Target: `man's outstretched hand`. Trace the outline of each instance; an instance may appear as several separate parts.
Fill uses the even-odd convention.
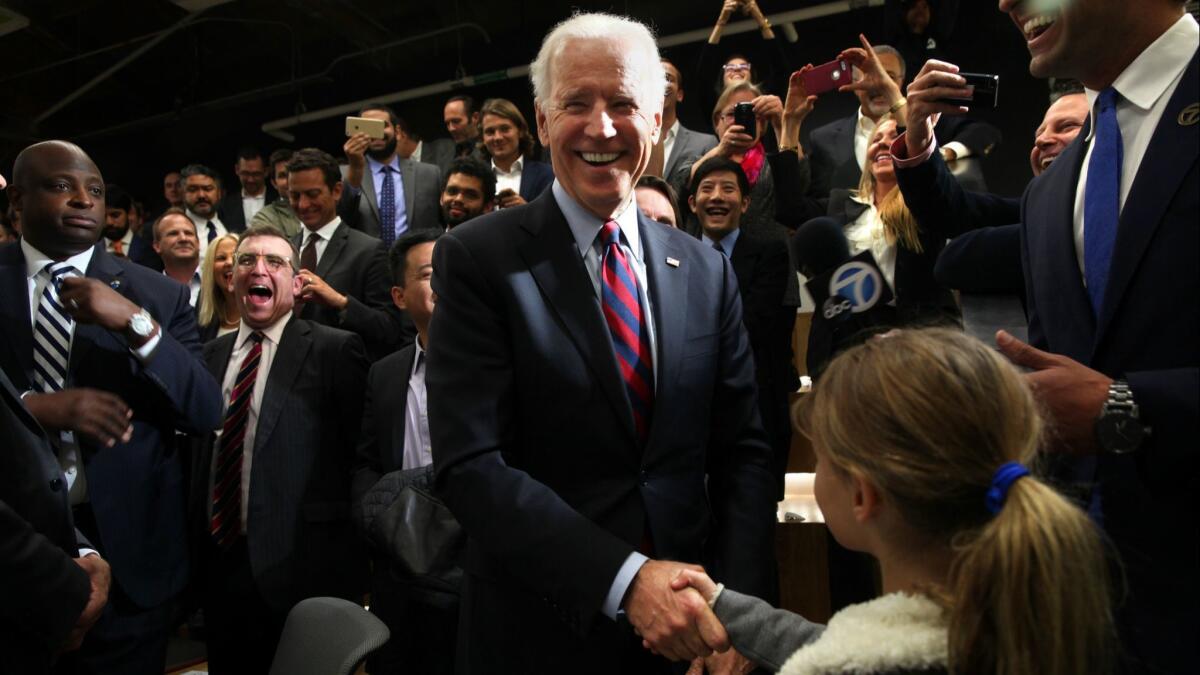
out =
[[[684,568],[703,572],[701,567],[681,563],[650,560],[641,567],[630,587],[624,603],[626,615],[647,648],[672,660],[679,661],[690,661],[698,657],[709,657],[714,651],[723,652],[729,648],[728,636],[702,595],[690,587],[677,592],[670,585]]]

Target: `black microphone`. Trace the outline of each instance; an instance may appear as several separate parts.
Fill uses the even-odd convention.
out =
[[[818,217],[805,222],[792,236],[789,243],[793,261],[797,270],[807,278],[811,279],[831,270],[835,267],[844,263],[850,256],[848,242],[843,231],[843,227],[836,219],[828,217]]]
[[[814,317],[810,331],[806,361],[810,373],[815,379],[836,354],[896,325],[897,315],[894,307],[889,305],[894,296],[873,255],[867,250],[846,259],[812,279],[805,285],[815,302]],[[848,243],[838,227],[842,245],[848,250]],[[830,245],[825,251],[833,251],[834,247]]]

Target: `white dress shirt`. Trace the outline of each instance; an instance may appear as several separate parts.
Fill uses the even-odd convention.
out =
[[[1154,132],[1200,41],[1200,27],[1190,14],[1186,13],[1144,51],[1114,80],[1112,85],[1119,95],[1116,112],[1123,148],[1123,163],[1121,168],[1119,206],[1122,210]],[[1084,273],[1084,196],[1095,131],[1095,104],[1099,91],[1085,89],[1090,109],[1091,125],[1074,201],[1074,239],[1079,269]]]
[[[861,201],[856,197],[851,197],[855,202],[866,205],[866,209],[852,222],[844,228],[851,255],[856,255],[867,250],[871,252],[890,289],[895,289],[895,270],[898,244],[894,241],[889,244],[885,232],[885,226],[880,217],[878,209],[872,204]],[[890,304],[895,304],[895,296]]]
[[[253,454],[259,415],[270,370],[285,328],[292,315],[290,311],[274,324],[262,331],[264,337],[255,382],[247,415],[243,440],[243,458],[241,472],[241,510],[240,517],[244,528],[248,525],[247,514]],[[230,398],[243,360],[254,344],[250,337],[255,330],[242,321],[237,334],[222,383],[222,424],[230,402]],[[210,518],[212,513],[212,495],[220,438],[223,430],[218,429],[215,435],[208,482],[207,507]]]
[[[418,336],[414,341],[415,351],[413,364],[408,381],[406,402],[405,437],[403,452],[403,469],[411,469],[432,464],[431,445],[428,423],[427,404],[427,393],[425,383],[425,351]]]
[[[506,189],[510,189],[519,194],[523,167],[523,156],[519,156],[511,165],[509,171],[504,171],[497,166],[494,160],[490,163],[497,180],[496,189],[497,195]]]
[[[677,136],[681,125],[677,118],[670,128],[666,130],[663,142],[664,171],[671,164],[672,154]]]
[[[336,216],[331,221],[315,231],[305,229],[300,249],[301,255],[313,237],[317,237],[316,244],[316,258],[318,266],[330,239],[341,223],[340,217]]]
[[[207,218],[201,217],[187,208],[186,215],[191,219],[195,226],[199,243],[199,257],[200,265],[202,265],[205,258],[209,240],[209,224],[211,224],[213,233],[215,232],[213,239],[219,238],[229,233],[217,215]]]
[[[242,205],[245,222],[248,223],[266,204],[266,189],[258,196],[247,195],[243,190],[242,195]]]

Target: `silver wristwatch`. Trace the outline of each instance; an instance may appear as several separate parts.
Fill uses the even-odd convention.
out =
[[[142,308],[138,312],[132,315],[129,320],[127,326],[130,332],[141,338],[149,338],[152,334],[154,330],[154,325],[152,317],[146,309]]]
[[[1115,380],[1110,384],[1108,397],[1095,424],[1095,429],[1098,443],[1102,453],[1121,454],[1136,451],[1150,434],[1150,428],[1141,421],[1139,406],[1134,402],[1132,392],[1127,382],[1123,380]]]

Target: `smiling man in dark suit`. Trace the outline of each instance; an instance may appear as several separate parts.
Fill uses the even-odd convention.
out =
[[[109,606],[84,643],[79,656],[84,673],[162,673],[173,600],[188,580],[188,562],[184,525],[185,502],[178,430],[204,434],[219,424],[219,389],[200,361],[198,335],[186,288],[157,272],[108,254],[98,242],[104,220],[104,182],[98,170],[81,148],[58,140],[27,147],[16,159],[11,197],[22,218],[22,241],[0,247],[0,308],[8,346],[0,350],[0,364],[16,387],[24,391],[27,408],[54,439],[77,525],[112,567],[114,581]]]
[[[387,250],[380,240],[352,229],[337,216],[337,206],[343,187],[336,161],[325,152],[312,148],[296,151],[288,165],[289,194],[293,209],[305,228],[292,242],[300,252],[298,281],[302,284],[300,318],[355,332],[362,337],[373,360],[392,352],[401,343],[401,317],[391,303],[389,274],[386,260]]]
[[[350,473],[360,423],[367,362],[360,336],[296,317],[291,310],[301,289],[292,245],[283,233],[270,225],[248,228],[237,248],[234,278],[235,299],[242,317],[240,329],[207,344],[203,352],[208,369],[221,380],[225,411],[220,433],[207,435],[193,465],[192,512],[201,569],[210,673],[263,673],[268,671],[288,611],[302,598],[335,595],[359,602],[366,573],[364,556],[350,523]]]
[[[1200,601],[1200,545],[1192,509],[1199,479],[1196,440],[1200,433],[1200,236],[1195,216],[1200,210],[1200,86],[1197,52],[1200,28],[1180,0],[1146,0],[1137,4],[1106,0],[1058,5],[1002,0],[999,8],[1010,15],[1028,43],[1033,76],[1075,77],[1084,84],[1091,110],[1087,124],[1073,142],[1027,190],[1022,200],[1021,248],[1027,296],[1030,346],[1001,333],[999,348],[1031,373],[1027,377],[1052,418],[1064,478],[1087,488],[1086,505],[1120,552],[1127,590],[1117,614],[1126,672],[1178,673],[1193,670],[1200,654],[1194,635]]]
[[[701,240],[729,258],[738,282],[743,309],[743,319],[753,352],[760,414],[774,453],[773,469],[775,476],[776,499],[783,500],[784,479],[791,442],[791,425],[789,411],[789,394],[797,389],[799,384],[793,361],[791,342],[796,313],[794,308],[783,304],[790,266],[787,247],[782,240],[749,237],[740,230],[740,219],[749,207],[750,182],[739,164],[722,156],[704,161],[693,175],[688,201],[701,226]]]
[[[609,15],[580,14],[562,23],[547,36],[531,69],[539,134],[552,153],[556,183],[531,203],[481,216],[443,235],[434,252],[435,311],[430,331],[428,382],[430,427],[438,490],[468,534],[459,649],[460,672],[670,673],[670,663],[643,650],[642,641],[673,660],[705,656],[728,645],[705,604],[697,595],[672,593],[668,583],[684,563],[703,563],[729,586],[769,594],[772,581],[774,497],[768,447],[756,409],[753,366],[734,274],[727,259],[684,233],[642,217],[634,201],[634,185],[647,166],[660,129],[665,78],[653,38],[643,24]]]

